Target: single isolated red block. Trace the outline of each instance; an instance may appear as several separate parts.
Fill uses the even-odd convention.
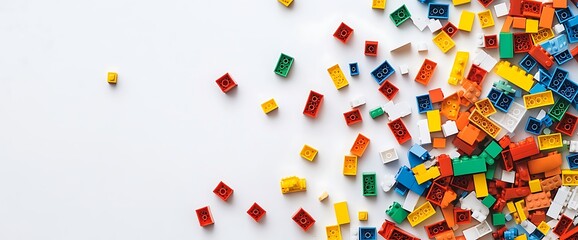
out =
[[[362,122],[362,118],[361,113],[359,110],[360,109],[355,109],[353,110],[352,110],[343,114],[347,125],[349,126],[357,123]]]
[[[389,100],[391,100],[395,97],[399,90],[399,89],[388,80],[385,80],[381,85],[378,90]]]
[[[388,126],[394,135],[399,144],[403,144],[411,139],[411,136],[405,125],[401,119],[402,118],[398,118],[388,123]]]
[[[196,214],[200,225],[202,227],[204,227],[215,223],[214,222],[209,206],[206,206],[202,208],[196,210]]]
[[[350,27],[344,23],[342,22],[338,28],[333,35],[337,39],[345,44],[349,39],[353,33],[354,30]]]
[[[311,217],[309,213],[308,213],[302,208],[301,208],[293,215],[292,219],[305,231],[309,230],[313,225],[315,222],[315,220]]]
[[[224,201],[227,201],[229,197],[233,194],[234,190],[227,185],[223,182],[221,181],[213,191],[216,195]]]
[[[310,91],[303,113],[305,115],[312,118],[316,118],[321,107],[323,100],[324,96],[321,94],[314,91]]]
[[[228,92],[232,89],[238,85],[235,82],[228,73],[226,73],[218,79],[217,78],[216,82],[222,91],[222,92],[226,93]]]
[[[266,213],[266,211],[259,205],[255,202],[248,210],[247,213],[257,222],[259,222],[261,219]]]
[[[365,55],[370,56],[377,56],[378,46],[378,42],[376,41],[365,41]]]

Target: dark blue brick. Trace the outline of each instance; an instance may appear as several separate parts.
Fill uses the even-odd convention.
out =
[[[537,62],[536,60],[532,58],[529,54],[525,54],[527,55],[523,58],[521,60],[519,63],[520,67],[526,71],[526,72],[530,72],[536,66]]]
[[[416,97],[416,98],[418,110],[419,113],[423,113],[428,111],[433,110],[433,106],[431,102],[430,96],[427,94],[419,96]]]
[[[526,123],[525,130],[530,133],[536,135],[540,135],[541,130],[542,126],[542,122],[537,119],[533,117],[529,117]]]
[[[350,74],[351,76],[355,76],[359,75],[359,71],[358,64],[356,61],[355,63],[351,63],[349,64]]]
[[[386,61],[388,60],[384,61],[384,62],[371,72],[371,74],[378,84],[380,84],[380,85],[389,77],[395,72],[394,68]]]
[[[429,3],[428,6],[428,18],[433,19],[448,19],[449,17],[449,4],[435,3]]]
[[[505,94],[502,94],[498,100],[496,102],[494,106],[499,110],[503,112],[508,112],[514,100],[514,98],[509,96]]]

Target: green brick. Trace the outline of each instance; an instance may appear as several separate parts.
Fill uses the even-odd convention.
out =
[[[563,116],[569,108],[570,104],[568,101],[561,97],[560,97],[550,109],[548,113],[549,116],[553,119],[560,122]]]
[[[491,208],[496,201],[496,199],[491,195],[489,195],[485,197],[482,201],[482,202],[486,207]]]
[[[405,4],[390,14],[390,18],[394,23],[396,27],[400,25],[410,18],[412,16],[411,15]]]
[[[371,119],[374,119],[378,117],[383,115],[384,114],[384,110],[380,107],[376,107],[375,109],[370,110],[370,112],[369,112],[371,117],[373,118]]]
[[[503,149],[501,147],[498,143],[492,140],[484,150],[488,155],[494,159],[498,157]]]
[[[495,174],[496,166],[498,165],[494,164],[492,165],[488,165],[487,168],[486,175],[486,179],[491,180],[492,180]]]
[[[283,77],[287,77],[288,74],[291,68],[294,58],[289,56],[282,53],[281,54],[275,68],[275,73]]]
[[[408,212],[402,208],[401,204],[398,204],[400,203],[394,201],[392,205],[391,204],[387,210],[386,209],[386,214],[392,218],[395,223],[400,224],[406,219],[409,212]]]
[[[499,52],[500,58],[512,58],[514,57],[513,44],[513,34],[509,32],[502,32],[500,33],[499,44]]]
[[[470,157],[466,156],[461,157],[452,159],[452,164],[453,168],[454,176],[459,176],[472,174],[485,172],[487,171],[486,162],[486,157],[474,156]]]
[[[376,196],[377,194],[376,181],[376,173],[374,172],[365,172],[361,175],[363,175],[363,196]]]
[[[505,215],[502,213],[494,213],[492,218],[493,224],[494,226],[498,226],[505,225],[506,220],[505,219]]]

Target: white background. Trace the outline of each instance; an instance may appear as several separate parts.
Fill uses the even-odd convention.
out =
[[[471,51],[473,56],[475,33],[482,31],[476,18],[473,33],[459,32],[456,36],[457,46],[445,55],[431,42],[432,34],[427,30],[420,32],[408,21],[396,29],[388,15],[401,5],[401,1],[389,0],[385,11],[371,9],[371,0],[297,1],[288,9],[276,1],[202,1],[198,0],[138,1],[134,0],[66,1],[3,1],[0,11],[0,220],[0,239],[325,239],[325,226],[336,224],[332,202],[347,200],[353,225],[358,225],[357,210],[369,210],[369,221],[360,224],[379,227],[386,216],[384,212],[393,200],[404,201],[398,194],[379,192],[378,197],[362,197],[360,177],[342,176],[342,162],[359,131],[371,138],[371,143],[360,163],[358,172],[375,171],[380,181],[385,174],[394,174],[402,164],[407,164],[406,152],[411,143],[399,146],[386,125],[386,116],[375,120],[369,117],[368,110],[386,102],[369,72],[387,58],[398,71],[390,80],[401,89],[395,100],[409,102],[415,112],[404,120],[417,141],[416,121],[426,117],[416,112],[415,96],[435,87],[442,87],[447,95],[458,89],[446,83],[456,50]],[[362,108],[364,123],[347,127],[342,114],[350,109],[348,102],[356,96],[365,96],[368,104]],[[291,174],[308,178],[308,192],[281,195],[279,180]],[[302,112],[309,90],[315,90],[326,96],[318,119],[305,118]],[[412,80],[426,57],[438,63],[433,79],[426,88]],[[317,221],[309,232],[303,232],[290,218],[299,206],[305,208]],[[295,61],[288,78],[279,77],[272,72],[281,52],[294,57]],[[326,69],[339,63],[351,85],[337,92]],[[216,225],[205,228],[199,227],[194,210],[210,204]],[[356,30],[346,46],[331,36],[342,20]],[[228,71],[240,86],[232,92],[224,95],[214,81]],[[211,192],[221,179],[236,190],[229,202],[222,201]],[[383,166],[377,153],[389,146],[397,147],[401,161]],[[268,211],[261,223],[254,222],[245,212],[253,202],[257,202]],[[462,9],[482,10],[477,0],[450,10],[450,20],[457,26]],[[314,163],[300,158],[299,152],[304,143],[320,149]],[[379,40],[379,57],[363,56],[364,40]],[[279,103],[279,111],[264,115],[259,104],[273,97]],[[406,1],[413,16],[426,16],[426,7],[415,1]],[[413,48],[391,55],[388,48],[406,40],[414,42]],[[120,80],[115,87],[106,83],[106,71],[118,71]],[[347,66],[351,62],[359,62],[361,76],[350,78]],[[427,42],[430,52],[418,55],[415,44],[419,41]],[[401,227],[424,238],[423,223],[412,230],[406,222]],[[563,67],[572,70],[571,78],[578,79],[577,63],[573,61]],[[484,83],[484,94],[498,77],[492,72]],[[398,67],[402,63],[410,66],[410,76],[400,76]],[[321,191],[329,191],[330,199],[321,203],[316,200]],[[493,28],[485,29],[484,33],[498,33],[501,26],[502,17]],[[349,226],[342,227],[344,238],[349,239]],[[439,212],[425,223],[441,220]],[[497,56],[497,50],[489,50],[490,54]]]

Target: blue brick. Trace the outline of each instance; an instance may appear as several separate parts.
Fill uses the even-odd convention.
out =
[[[546,127],[549,127],[553,125],[553,123],[552,118],[548,115],[545,116],[545,117],[541,119],[542,124]]]
[[[377,238],[377,231],[375,227],[359,227],[359,239],[362,240],[376,240]]]
[[[574,25],[576,26],[566,26],[566,32],[568,36],[568,42],[571,43],[578,43],[578,25]]]
[[[371,72],[371,74],[376,81],[377,83],[381,85],[385,80],[393,74],[395,73],[395,71],[393,67],[387,61],[384,61],[384,62]]]
[[[409,191],[409,189],[401,184],[396,184],[394,190],[394,191],[402,196],[405,196]]]
[[[433,110],[433,106],[431,102],[430,96],[427,94],[419,96],[416,97],[416,98],[418,110],[419,113],[424,113],[428,111]]]
[[[562,65],[568,62],[573,59],[573,57],[570,51],[571,50],[566,49],[566,50],[554,55],[553,56],[555,60],[558,64],[558,65]]]
[[[525,130],[526,131],[532,134],[536,135],[540,135],[541,130],[542,126],[542,122],[539,120],[533,117],[529,117],[526,123]]]
[[[498,90],[494,88],[492,88],[488,94],[487,98],[493,103],[495,104],[503,93]]]
[[[355,76],[359,75],[359,71],[358,64],[357,62],[353,63],[350,63],[349,66],[350,72],[350,76]]]
[[[569,72],[561,68],[557,67],[552,75],[552,77],[547,87],[555,92],[557,92],[561,85],[564,80],[568,77],[569,73]]]
[[[557,18],[560,23],[564,23],[569,20],[573,17],[573,14],[570,8],[560,8],[562,9],[557,9],[555,12],[555,14]]]
[[[514,100],[515,99],[505,94],[502,94],[498,100],[496,102],[494,106],[499,110],[503,112],[508,112]]]
[[[542,84],[548,85],[552,77],[551,76],[548,72],[548,71],[544,69],[540,69],[539,72],[539,82],[544,83]]]
[[[578,84],[577,84],[573,81],[567,78],[562,82],[562,83],[558,91],[558,94],[565,99],[569,101],[570,101],[574,100],[578,92]]]
[[[449,17],[449,4],[435,3],[429,3],[428,6],[428,18],[433,19],[448,19]]]
[[[525,54],[527,55],[523,58],[521,60],[519,63],[520,67],[526,71],[526,72],[530,72],[536,66],[537,62],[536,60],[532,58],[529,54]]]
[[[530,89],[529,93],[532,94],[543,92],[547,90],[547,89],[544,85],[540,83],[537,83]]]
[[[408,154],[408,159],[411,168],[423,163],[426,160],[430,160],[431,156],[427,150],[418,144],[415,144],[409,149]]]
[[[406,166],[402,166],[398,171],[395,177],[398,184],[400,184],[404,186],[410,190],[420,195],[422,195],[426,190],[428,188],[431,186],[431,181],[426,182],[422,184],[418,184],[413,173],[411,169],[410,169]]]
[[[568,49],[568,40],[565,34],[561,34],[550,40],[543,42],[541,45],[544,49],[552,55],[554,55],[559,53]]]
[[[505,240],[512,240],[516,237],[518,236],[518,230],[515,228],[510,228],[505,231],[503,235],[504,235]]]
[[[578,167],[578,153],[574,153],[574,154],[567,155],[567,159],[570,169],[577,169]]]

